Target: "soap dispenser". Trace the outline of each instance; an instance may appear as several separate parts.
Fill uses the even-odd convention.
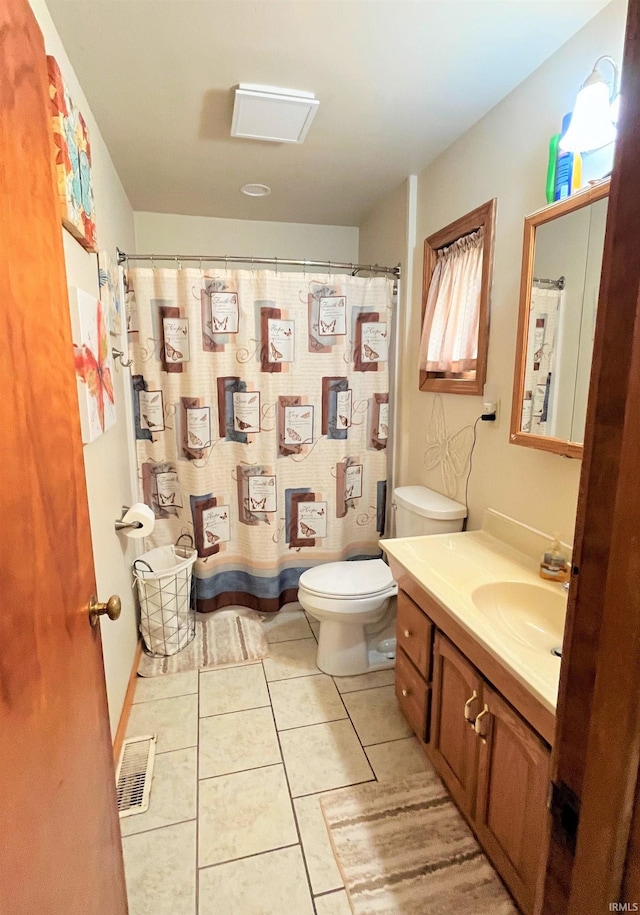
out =
[[[541,560],[539,573],[541,578],[554,581],[563,582],[567,580],[569,576],[570,563],[564,554],[557,533],[553,538],[548,548],[544,553]]]

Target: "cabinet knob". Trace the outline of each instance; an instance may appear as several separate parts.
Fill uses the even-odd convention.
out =
[[[410,638],[412,636],[412,632],[408,629],[405,629],[404,631],[404,635],[406,638]]]
[[[410,695],[410,691],[405,688],[404,687],[401,691],[403,697],[407,697]]]

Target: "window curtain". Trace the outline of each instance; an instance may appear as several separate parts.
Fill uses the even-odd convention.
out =
[[[436,262],[429,287],[422,331],[420,351],[420,370],[431,372],[462,373],[476,369],[482,272],[484,229],[480,229],[455,241],[452,245],[437,251]]]
[[[211,611],[234,603],[269,612],[296,598],[299,575],[320,562],[380,556],[378,540],[384,526],[387,465],[386,448],[390,425],[388,362],[393,282],[385,277],[312,276],[294,272],[141,268],[126,271],[126,298],[130,344],[140,493],[157,518],[153,534],[145,542],[146,549],[176,542],[182,534],[191,535],[198,553],[195,570],[199,611]]]

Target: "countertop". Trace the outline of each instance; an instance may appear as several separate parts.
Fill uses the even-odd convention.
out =
[[[559,683],[560,659],[550,653],[529,648],[506,635],[475,606],[471,594],[478,586],[492,582],[526,582],[557,593],[562,591],[560,583],[545,581],[539,577],[537,561],[484,530],[459,533],[383,540],[379,544],[393,564],[393,559],[449,614],[547,709],[555,714]]]

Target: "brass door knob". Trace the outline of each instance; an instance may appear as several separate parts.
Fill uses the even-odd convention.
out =
[[[117,595],[112,595],[107,602],[99,602],[96,595],[92,595],[88,603],[89,620],[92,627],[97,625],[100,616],[106,614],[110,620],[115,621],[120,617],[121,609],[121,598]]]

